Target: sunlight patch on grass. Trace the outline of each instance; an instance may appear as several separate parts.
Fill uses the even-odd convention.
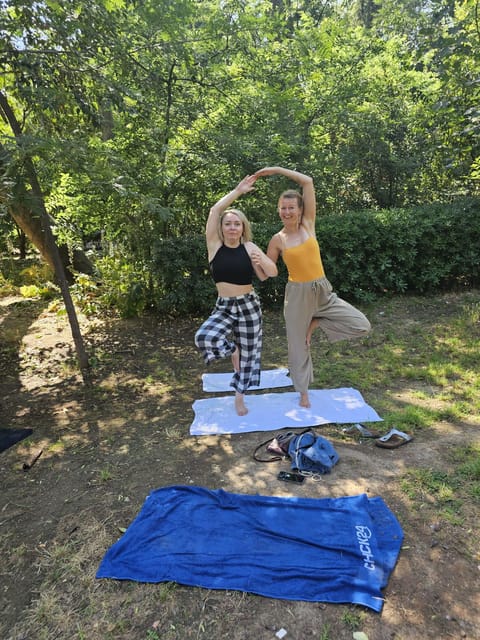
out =
[[[98,427],[102,434],[106,434],[111,431],[116,431],[121,428],[125,427],[127,423],[127,418],[120,417],[118,418],[111,417],[107,420],[98,420]]]
[[[437,422],[449,422],[456,423],[468,420],[480,414],[480,360],[478,348],[480,304],[473,304],[459,310],[459,315],[433,316],[431,323],[407,322],[393,330],[391,325],[383,320],[379,326],[374,328],[370,341],[365,340],[360,347],[353,348],[349,342],[335,343],[319,354],[320,349],[314,352],[315,385],[326,388],[349,386],[357,388],[362,392],[376,395],[375,406],[386,422],[406,431],[430,427]]]
[[[426,503],[433,507],[442,518],[454,525],[462,525],[464,516],[464,510],[469,508],[468,503],[473,499],[479,500],[480,492],[480,444],[466,447],[457,447],[450,451],[449,456],[454,468],[449,470],[418,468],[409,470],[401,479],[401,489],[410,499],[414,508],[419,508]]]
[[[394,426],[399,429],[411,433],[431,426],[435,423],[437,416],[436,412],[422,406],[408,405],[406,407],[400,410],[391,410],[385,418],[387,424]]]
[[[460,447],[454,450],[452,456],[455,461],[459,463],[457,471],[459,475],[470,481],[480,481],[480,444],[472,444],[465,447]]]
[[[66,450],[66,445],[64,441],[62,440],[58,440],[55,442],[50,444],[47,450],[51,453],[60,453]]]
[[[453,422],[457,422],[462,420],[470,415],[469,405],[462,402],[452,403],[445,407],[438,410],[438,419],[442,421]]]

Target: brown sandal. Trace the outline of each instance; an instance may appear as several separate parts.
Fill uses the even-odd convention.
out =
[[[394,449],[399,447],[410,442],[413,438],[409,435],[394,428],[392,428],[389,432],[380,438],[375,441],[375,445],[382,448],[390,449]]]

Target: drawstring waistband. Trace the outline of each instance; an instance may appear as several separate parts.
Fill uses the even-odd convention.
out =
[[[316,295],[318,288],[320,288],[326,279],[326,278],[324,275],[323,277],[315,280],[311,282],[311,287],[315,293]]]
[[[322,285],[326,280],[326,275],[311,281],[301,282],[299,282],[288,280],[287,284],[291,286],[309,286],[316,292],[318,288],[322,286]]]

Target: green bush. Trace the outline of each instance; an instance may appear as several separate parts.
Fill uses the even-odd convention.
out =
[[[396,209],[380,211],[363,211],[336,216],[332,215],[319,219],[317,232],[327,275],[336,290],[347,297],[365,302],[383,293],[428,293],[460,287],[477,285],[480,281],[480,201],[473,199],[463,199],[450,204],[435,204],[409,209]]]
[[[125,318],[138,316],[149,304],[148,277],[143,268],[129,262],[127,258],[118,256],[106,256],[97,261],[96,265],[99,271],[99,279],[101,283],[98,289],[101,305],[114,308]],[[95,304],[93,293],[97,286],[94,282],[87,278],[79,278],[76,283],[76,298],[82,305],[85,311],[92,310]]]
[[[12,257],[8,259],[0,259],[0,297],[20,294],[24,297],[32,298],[41,297],[47,299],[55,297],[59,292],[58,287],[52,282],[53,278],[53,273],[50,267],[45,263],[39,263],[38,258],[19,260]]]
[[[18,288],[10,281],[0,272],[0,298],[10,296],[16,295],[18,292]]]
[[[317,215],[317,236],[319,240],[326,274],[336,291],[350,301],[367,303],[382,295],[410,293],[427,293],[480,284],[480,200],[462,199],[450,204],[434,204],[410,209],[370,210],[339,214]],[[155,244],[150,272],[152,284],[150,305],[160,313],[173,315],[186,314],[201,316],[210,311],[215,301],[215,288],[208,267],[204,235],[174,239],[160,240]],[[279,260],[279,277],[254,284],[265,307],[281,306],[287,276],[285,266]],[[252,225],[255,243],[265,250],[271,237],[281,227],[279,222],[266,224],[256,223]]]
[[[210,311],[216,299],[216,292],[213,281],[209,273],[207,254],[204,236],[196,235],[191,237],[159,240],[154,243],[151,273],[153,284],[151,306],[161,314],[177,316],[181,314],[200,315]]]
[[[335,290],[349,301],[367,303],[381,295],[434,293],[439,291],[480,285],[480,199],[460,199],[450,204],[433,204],[409,209],[369,210],[317,216],[317,232],[326,273]],[[94,313],[106,307],[114,308],[124,317],[134,316],[149,308],[160,315],[202,317],[210,312],[216,300],[216,290],[209,271],[204,234],[175,238],[153,239],[143,260],[126,255],[126,250],[119,248],[116,255],[109,255],[97,260],[98,278],[78,277],[72,291],[77,302],[85,313]],[[0,283],[0,295],[12,291],[8,286],[34,285],[42,288],[48,280],[48,270],[36,262],[14,263],[14,272],[10,262],[4,262],[1,271],[4,276]],[[256,281],[255,286],[265,308],[281,307],[287,274],[281,258],[278,263],[279,276],[262,282]],[[252,228],[255,242],[265,251],[273,234],[280,229],[280,220],[266,223],[253,223]]]
[[[217,296],[215,285],[209,270],[206,245],[204,235],[198,235],[186,238],[159,240],[154,247],[154,257],[152,261],[152,279],[154,283],[154,294],[151,306],[162,314],[172,315],[187,314],[194,316],[201,316],[212,311]],[[261,282],[257,279],[254,284],[264,306],[276,306],[283,297],[283,291],[286,280],[286,271],[283,265],[279,263],[279,270],[283,273],[280,277]],[[253,228],[255,242],[265,250],[269,239],[277,229],[273,227],[269,229],[270,235],[267,239],[266,229]]]

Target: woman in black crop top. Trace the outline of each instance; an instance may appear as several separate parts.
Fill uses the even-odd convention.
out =
[[[195,336],[195,344],[201,351],[206,364],[216,359],[231,356],[234,372],[230,385],[235,389],[235,408],[238,415],[242,416],[248,413],[243,396],[249,387],[259,386],[262,339],[262,313],[259,299],[253,288],[254,273],[261,281],[278,274],[276,265],[252,240],[251,227],[245,215],[240,210],[228,208],[238,197],[251,191],[256,180],[255,176],[246,176],[235,189],[220,199],[210,210],[206,226],[206,240],[210,269],[217,288],[218,297],[211,315],[198,330]]]

